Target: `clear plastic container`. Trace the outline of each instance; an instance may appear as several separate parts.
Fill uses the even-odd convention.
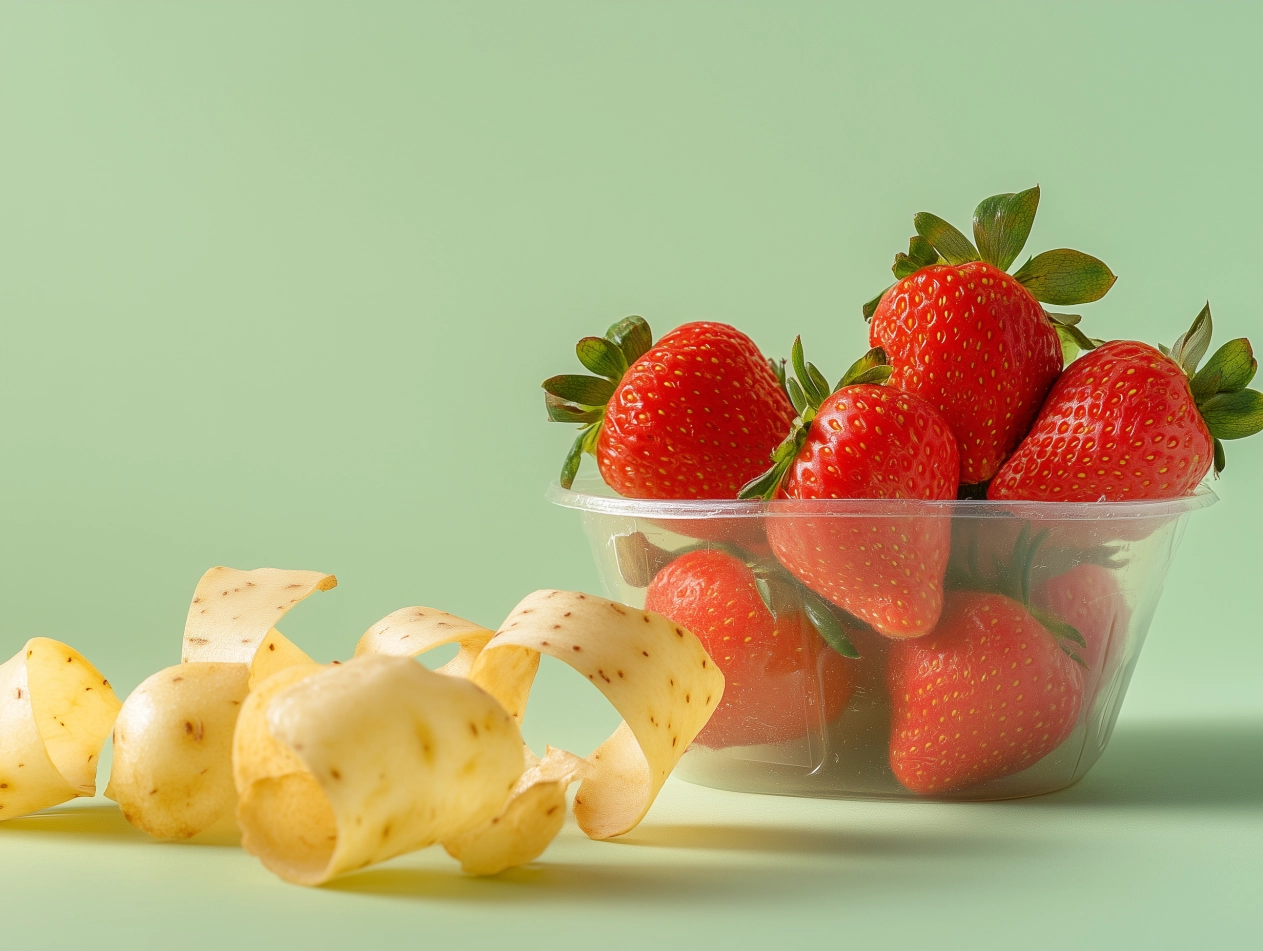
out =
[[[754,731],[729,730],[718,740],[704,731],[679,764],[677,774],[694,783],[731,790],[815,797],[878,799],[994,800],[1043,794],[1069,786],[1085,775],[1103,752],[1113,728],[1188,514],[1218,501],[1207,487],[1178,500],[1082,504],[1029,502],[844,500],[759,502],[712,500],[664,501],[619,498],[592,475],[577,481],[573,490],[550,486],[548,500],[580,512],[607,596],[642,608],[652,576],[682,552],[719,549],[775,573],[782,569],[768,540],[771,531],[782,553],[803,555],[837,533],[920,539],[951,549],[944,584],[947,591],[993,588],[1016,578],[1047,618],[1085,629],[1091,646],[1062,642],[1081,657],[1082,695],[1074,725],[1062,743],[1019,771],[939,792],[917,793],[901,784],[891,766],[892,712],[886,662],[896,640],[862,628],[847,612],[836,612],[861,657],[839,658],[809,625],[788,625],[782,634],[799,639],[800,665],[767,671],[759,694],[775,698],[776,716],[753,715]],[[759,724],[773,735],[760,743]],[[728,723],[743,713],[729,708]]]

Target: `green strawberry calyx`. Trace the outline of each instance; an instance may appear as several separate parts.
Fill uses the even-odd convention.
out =
[[[550,421],[580,424],[580,431],[564,461],[559,479],[563,488],[571,488],[585,452],[595,456],[597,442],[604,420],[607,406],[627,370],[653,346],[653,335],[648,323],[640,316],[629,316],[612,325],[603,337],[587,336],[576,344],[576,353],[583,366],[597,376],[564,374],[551,377],[543,382],[547,415]]]
[[[973,215],[974,242],[941,217],[924,211],[913,216],[916,233],[910,240],[908,253],[897,253],[891,270],[899,281],[925,267],[944,264],[957,265],[982,260],[1007,273],[1027,242],[1038,207],[1041,192],[1038,185],[1020,192],[995,195],[981,201]],[[1101,260],[1079,251],[1062,248],[1041,253],[1029,258],[1012,276],[1029,291],[1037,301],[1058,306],[1076,305],[1100,300],[1114,284],[1117,278]],[[1078,316],[1047,313],[1065,349],[1072,348],[1071,357],[1080,350],[1092,349],[1096,342],[1075,328]],[[870,320],[889,286],[863,306],[864,320]]]
[[[805,361],[800,335],[791,348],[791,361],[795,375],[785,377],[785,388],[797,414],[785,439],[773,450],[769,469],[742,487],[738,494],[739,499],[771,499],[775,496],[790,467],[805,443],[810,426],[823,402],[833,393],[846,386],[862,384],[883,384],[892,372],[882,348],[873,348],[853,364],[835,386],[831,387],[822,372],[815,365]]]
[[[864,622],[826,601],[800,582],[774,559],[759,559],[735,545],[713,541],[701,542],[674,550],[667,550],[653,543],[643,532],[636,531],[629,534],[616,536],[614,540],[616,559],[620,574],[625,582],[634,588],[647,588],[656,574],[679,557],[698,550],[720,550],[744,563],[754,574],[756,588],[764,604],[775,618],[801,611],[828,646],[842,656],[857,659],[861,657],[849,635],[852,631],[872,631]]]
[[[1176,363],[1189,379],[1190,389],[1197,407],[1213,439],[1214,453],[1214,471],[1217,477],[1227,465],[1222,441],[1248,437],[1263,430],[1263,393],[1247,388],[1257,372],[1258,365],[1248,338],[1238,338],[1223,344],[1199,370],[1202,358],[1209,348],[1213,330],[1210,308],[1208,302],[1199,313],[1188,330],[1169,348],[1159,345],[1159,349]]]

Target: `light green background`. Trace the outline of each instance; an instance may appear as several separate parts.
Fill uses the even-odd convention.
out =
[[[285,630],[321,660],[345,655],[368,624],[403,604],[433,604],[493,626],[530,589],[597,586],[577,518],[542,501],[570,435],[544,423],[538,381],[573,368],[572,342],[631,312],[662,330],[692,318],[732,321],[776,353],[802,332],[813,360],[837,373],[865,344],[859,305],[881,287],[921,208],[963,223],[979,197],[1040,182],[1045,199],[1030,247],[1076,246],[1105,258],[1121,278],[1105,302],[1083,310],[1093,335],[1172,340],[1210,297],[1222,339],[1263,332],[1256,264],[1263,196],[1258,7],[1249,4],[325,3],[0,3],[0,657],[36,633],[70,640],[124,691],[179,656],[178,640],[194,581],[211,564],[323,568],[342,584],[296,609]],[[100,809],[0,827],[0,941],[5,946],[249,946],[300,937],[309,947],[492,945],[512,933],[529,946],[704,941],[757,948],[783,942],[999,947],[1250,944],[1263,938],[1254,907],[1263,878],[1263,696],[1258,584],[1263,439],[1230,446],[1221,504],[1191,522],[1111,748],[1093,775],[1068,793],[1025,803],[951,807],[805,802],[719,794],[673,782],[632,845],[593,844],[569,829],[540,866],[489,883],[464,880],[441,854],[416,857],[331,891],[286,887],[235,850],[150,845]],[[587,750],[606,734],[613,716],[590,688],[549,667],[538,686],[527,738]]]

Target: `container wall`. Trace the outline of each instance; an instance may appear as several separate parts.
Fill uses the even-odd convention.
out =
[[[709,630],[709,614],[722,626],[732,578],[721,578],[707,595],[714,603],[680,621],[693,628],[729,678],[723,705],[678,767],[678,774],[693,782],[734,790],[825,797],[970,800],[1027,796],[1060,789],[1079,779],[1099,759],[1112,731],[1188,514],[1177,512],[1142,518],[1084,520],[1022,517],[991,507],[962,505],[918,515],[841,511],[806,513],[768,509],[756,517],[655,518],[584,511],[584,523],[607,595],[643,607],[649,585],[657,585],[659,603],[677,604],[689,574],[737,563],[749,567],[775,608],[775,641],[742,636],[735,623]],[[890,665],[936,663],[924,645],[946,628],[947,618],[982,592],[1003,592],[1040,620],[1030,636],[1046,638],[1077,658],[1078,697],[1058,728],[1067,736],[1033,761],[974,782],[956,781],[950,788],[914,791],[899,781],[891,764],[892,710]],[[805,589],[824,601],[861,657],[845,658],[825,643],[794,598]],[[955,738],[943,732],[947,756],[978,756]],[[983,646],[966,641],[954,648],[990,665]],[[962,702],[989,702],[974,670],[975,681]],[[696,552],[720,552],[732,561],[699,559],[683,560]],[[1007,657],[992,670],[1016,675],[1018,661]],[[1028,730],[1048,724],[1016,717]]]

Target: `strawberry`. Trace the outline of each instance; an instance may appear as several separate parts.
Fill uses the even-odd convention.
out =
[[[671,499],[704,498],[735,498],[740,487],[764,469],[768,456],[788,431],[795,412],[771,364],[745,334],[723,323],[698,322],[682,325],[652,344],[652,331],[643,319],[631,316],[611,326],[604,337],[586,337],[575,348],[584,367],[601,376],[559,375],[544,381],[549,419],[583,426],[562,467],[560,483],[570,488],[584,452],[595,454],[602,477],[609,486],[625,497]]]
[[[938,627],[926,637],[893,644],[887,661],[887,681],[892,707],[890,765],[897,779],[908,789],[919,794],[936,794],[963,788],[1023,770],[1056,749],[1072,732],[1082,704],[1083,681],[1080,667],[1059,647],[1057,640],[1019,602],[1000,594],[970,591],[949,591]]]
[[[772,469],[742,489],[742,496],[770,499],[899,499],[942,500],[955,498],[959,469],[956,442],[941,415],[922,399],[879,383],[890,373],[879,348],[855,363],[831,394],[820,371],[804,361],[800,338],[792,347],[796,377],[787,384],[798,415],[786,440],[775,450]],[[766,525],[769,542],[780,561],[804,584],[889,637],[909,637],[927,633],[938,620],[951,535],[950,515],[866,518],[778,514],[775,501]]]
[[[1249,436],[1263,429],[1263,394],[1246,388],[1258,368],[1248,341],[1241,337],[1222,346],[1199,372],[1196,368],[1209,345],[1213,325],[1208,304],[1167,354],[1137,341],[1112,341],[1071,363],[1052,389],[1031,430],[990,484],[988,498],[1078,502],[1173,498],[1189,494],[1213,466],[1218,475],[1225,463],[1221,440]]]
[[[1075,327],[1079,316],[1047,314],[1040,301],[1061,305],[1091,302],[1105,295],[1116,277],[1097,258],[1065,248],[1031,257],[1012,277],[1006,273],[1027,240],[1039,203],[1039,186],[1019,193],[993,196],[980,203],[972,221],[977,247],[942,218],[923,212],[913,218],[918,234],[910,240],[909,253],[897,255],[893,269],[898,282],[864,308],[870,323],[870,345],[883,347],[893,368],[888,384],[924,398],[943,414],[959,442],[962,483],[973,484],[988,481],[1023,436],[1063,366],[1063,346],[1091,348],[1094,343]]]
[[[725,551],[700,549],[681,554],[657,572],[649,585],[644,606],[693,631],[724,674],[726,686],[722,700],[696,742],[712,748],[783,742],[817,731],[837,717],[847,705],[853,691],[854,663],[828,647],[813,624],[822,606],[812,611],[798,599],[768,595],[770,587],[746,562]],[[765,597],[774,604],[785,601],[774,613]]]
[[[1078,565],[1037,585],[1031,592],[1031,603],[1034,608],[1071,626],[1082,636],[1084,643],[1079,653],[1086,668],[1083,673],[1085,697],[1091,697],[1099,683],[1114,670],[1125,646],[1131,612],[1114,572],[1104,565],[1088,562]]]

